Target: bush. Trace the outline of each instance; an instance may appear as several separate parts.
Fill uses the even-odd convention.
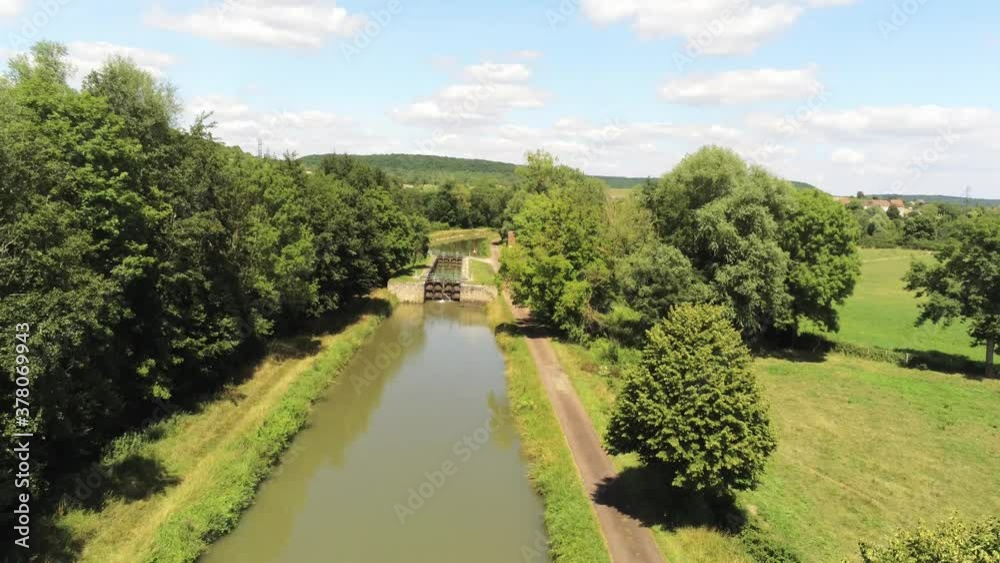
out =
[[[897,531],[885,546],[874,546],[862,543],[860,547],[861,558],[864,563],[932,562],[937,563],[995,563],[1000,560],[1000,519],[993,517],[982,522],[968,523],[954,516],[932,529],[919,524],[915,529]]]
[[[750,368],[752,357],[722,307],[707,305],[680,305],[672,310],[667,319],[650,330],[641,363],[627,370],[623,389],[618,398],[606,438],[610,451],[615,454],[636,452],[644,463],[664,469],[672,487],[725,494],[754,488],[758,483],[767,459],[776,446],[766,410]]]

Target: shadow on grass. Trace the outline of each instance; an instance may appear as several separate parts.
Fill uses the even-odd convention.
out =
[[[711,529],[736,538],[750,560],[772,563],[800,563],[800,556],[785,545],[782,539],[766,529],[758,518],[750,516],[736,501],[734,497],[726,494],[696,493],[678,489],[670,485],[671,478],[660,468],[649,466],[627,468],[617,476],[601,483],[594,495],[595,502],[612,508],[639,521],[644,527],[659,527],[671,531],[690,527]]]
[[[90,471],[78,475],[63,498],[64,505],[80,507],[92,510],[100,510],[109,502],[117,500],[131,502],[145,499],[179,483],[179,479],[171,475],[158,459],[142,454],[130,454],[121,459],[109,464],[100,464]]]
[[[965,356],[934,351],[906,349],[896,349],[892,350],[878,347],[831,341],[825,337],[813,334],[804,334],[788,338],[784,338],[768,347],[757,351],[758,355],[796,362],[819,363],[825,361],[828,354],[836,353],[868,360],[889,363],[905,368],[961,375],[969,379],[978,380],[984,379],[986,362],[973,360]]]
[[[747,520],[747,516],[731,496],[693,493],[669,486],[670,477],[657,467],[640,466],[625,469],[620,474],[601,483],[593,496],[596,503],[615,508],[620,512],[634,518],[647,527],[659,526],[669,530],[685,527],[707,527],[734,534],[740,532]]]

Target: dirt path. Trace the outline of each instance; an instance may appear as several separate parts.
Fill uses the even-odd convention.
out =
[[[612,463],[605,451],[592,423],[566,375],[561,368],[548,337],[528,334],[525,338],[545,389],[566,439],[600,525],[614,563],[658,563],[664,561],[650,530],[645,528],[636,520],[612,507],[594,501],[599,485],[617,476]],[[530,321],[530,312],[513,304],[507,295],[508,301],[518,321]],[[499,264],[499,248],[493,245],[491,261],[496,270]]]

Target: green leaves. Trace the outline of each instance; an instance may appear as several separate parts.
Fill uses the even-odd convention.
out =
[[[966,522],[954,516],[932,528],[922,525],[910,530],[898,530],[889,540],[887,544],[880,546],[863,543],[859,546],[862,563],[932,562],[939,563],[994,563],[1000,560],[1000,521],[995,516],[980,522]]]
[[[650,330],[641,365],[628,369],[605,439],[613,454],[636,453],[644,463],[664,467],[673,487],[719,493],[752,489],[758,484],[768,458],[776,447],[766,410],[750,368],[752,356],[733,327],[724,308],[708,305],[678,305],[667,318]]]
[[[915,262],[905,278],[906,288],[922,298],[918,325],[926,322],[947,323],[960,318],[968,321],[970,335],[975,344],[995,345],[1000,338],[1000,214],[983,212],[962,222],[956,230],[956,240],[937,254],[935,263]],[[987,371],[992,367],[988,359]]]

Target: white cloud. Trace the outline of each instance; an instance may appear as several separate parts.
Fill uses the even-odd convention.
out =
[[[103,42],[90,43],[86,42],[73,42],[66,45],[69,52],[69,60],[77,69],[77,78],[81,79],[92,71],[97,69],[111,56],[118,55],[130,58],[140,67],[156,77],[162,76],[166,68],[176,63],[177,59],[172,55],[158,51]]]
[[[70,82],[78,86],[89,73],[99,68],[112,56],[117,55],[129,58],[138,66],[156,77],[162,77],[169,66],[176,64],[177,60],[173,55],[153,50],[135,47],[119,45],[105,42],[71,42],[66,45],[68,52],[68,61],[75,70]],[[0,61],[5,61],[20,53],[0,48]]]
[[[849,148],[840,148],[832,152],[831,161],[836,164],[855,165],[861,164],[865,162],[865,153]]]
[[[264,148],[274,154],[279,155],[289,150],[300,155],[333,152],[349,152],[360,153],[386,151],[398,145],[398,141],[381,136],[359,125],[354,119],[341,114],[323,110],[269,111],[259,110],[240,100],[223,96],[201,96],[193,99],[187,104],[186,111],[189,120],[200,114],[211,112],[212,116],[208,121],[217,123],[212,133],[215,137],[228,144],[238,146],[250,152],[256,152],[259,138],[263,143]]]
[[[158,4],[145,16],[145,23],[159,28],[188,33],[205,38],[247,44],[287,48],[321,48],[328,36],[350,37],[359,31],[367,21],[365,16],[351,14],[332,0],[224,0],[210,3],[198,10],[184,14],[175,14],[167,11]]]
[[[793,99],[803,99],[822,90],[822,86],[817,77],[817,70],[814,65],[804,69],[790,70],[765,69],[730,71],[712,75],[693,75],[671,80],[660,89],[660,97],[669,102],[696,105],[713,105],[745,103],[763,101]]]
[[[744,54],[752,52],[765,40],[791,27],[809,7],[852,4],[855,0],[726,0],[582,0],[583,13],[596,24],[605,25],[622,21],[631,21],[634,30],[641,38],[652,39],[680,37],[697,44],[700,52],[710,54]]]
[[[0,0],[0,20],[13,18],[19,15],[24,10],[24,0]]]
[[[521,82],[529,80],[532,74],[530,69],[526,65],[518,63],[499,63],[486,62],[479,64],[466,67],[465,74],[472,80],[479,82]]]
[[[544,54],[542,52],[534,50],[521,50],[513,53],[513,57],[525,60],[535,60],[541,58]]]
[[[406,106],[392,109],[389,116],[403,124],[431,127],[446,126],[450,128],[482,127],[487,124],[500,125],[507,114],[516,109],[528,109],[543,107],[550,95],[525,83],[533,76],[530,67],[522,63],[501,63],[485,62],[463,68],[461,82],[445,86],[431,97],[418,100]]]

